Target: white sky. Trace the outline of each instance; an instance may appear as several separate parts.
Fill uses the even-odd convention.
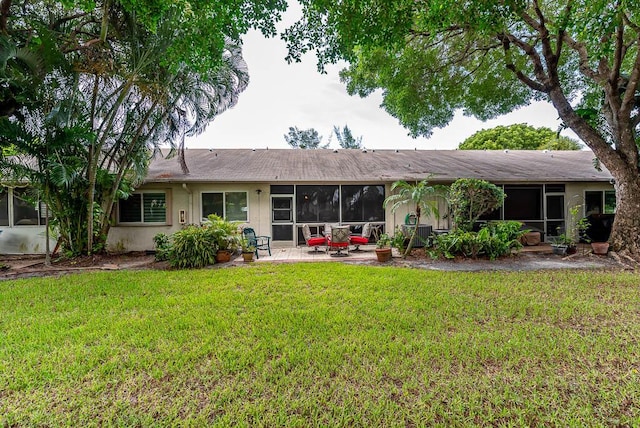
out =
[[[285,43],[278,37],[267,39],[258,32],[252,31],[243,38],[243,55],[249,67],[250,83],[247,89],[240,95],[238,104],[215,119],[203,134],[186,140],[187,148],[290,148],[284,139],[290,127],[296,126],[300,129],[314,128],[323,136],[322,143],[327,143],[335,125],[341,128],[348,125],[355,137],[362,136],[362,146],[371,149],[454,149],[463,141],[478,130],[518,123],[526,123],[535,127],[545,126],[555,130],[560,124],[557,113],[549,103],[536,103],[496,119],[484,122],[458,114],[446,128],[435,130],[430,138],[411,138],[399,122],[380,107],[383,96],[378,92],[366,98],[348,95],[345,86],[339,80],[338,71],[345,66],[327,67],[328,74],[320,74],[316,69],[316,57],[308,54],[301,63],[288,64],[284,59],[287,53]],[[281,30],[294,20],[297,7],[286,13],[284,22],[280,26]],[[331,141],[331,148],[340,147],[334,135]],[[564,135],[576,138],[575,134],[564,131]]]

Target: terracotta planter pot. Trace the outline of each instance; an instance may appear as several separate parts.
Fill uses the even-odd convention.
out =
[[[231,257],[231,252],[226,250],[218,250],[216,254],[216,262],[218,263],[222,263],[229,262]]]
[[[391,259],[392,255],[391,248],[375,248],[377,259],[380,262],[387,262]]]
[[[609,243],[607,242],[592,242],[591,245],[594,254],[599,255],[605,255],[608,253]]]
[[[245,263],[246,262],[253,262],[254,258],[254,252],[243,252],[242,255]]]

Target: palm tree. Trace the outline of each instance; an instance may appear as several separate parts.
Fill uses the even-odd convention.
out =
[[[82,19],[83,14],[67,17],[63,8],[52,8],[46,18],[65,25],[44,27],[56,29],[47,38],[60,45],[59,66],[49,70],[39,88],[36,106],[25,110],[24,119],[19,123],[0,121],[0,126],[21,126],[25,134],[22,150],[40,160],[41,171],[52,171],[45,181],[58,190],[49,192],[52,212],[60,223],[67,220],[76,222],[67,228],[70,235],[66,241],[72,254],[91,253],[102,248],[109,229],[111,215],[117,199],[127,196],[136,180],[144,176],[148,161],[164,142],[184,149],[184,137],[200,133],[216,116],[235,104],[248,83],[248,74],[239,43],[228,42],[219,67],[207,72],[185,65],[173,69],[159,62],[176,38],[176,23],[170,15],[152,32],[139,25],[122,9],[116,14],[113,9],[101,19]],[[85,138],[73,140],[74,144],[54,145],[51,140],[57,135],[68,135],[74,129],[82,129]],[[66,31],[77,31],[91,39],[92,43],[82,43],[69,47]],[[7,55],[0,54],[0,80],[5,75]],[[70,162],[79,156],[83,159],[80,163]],[[0,142],[7,141],[3,132]]]
[[[184,142],[186,136],[194,136],[202,133],[215,117],[237,104],[240,94],[248,87],[249,81],[248,67],[242,55],[241,43],[226,38],[224,52],[220,67],[205,74],[194,73],[183,68],[167,87],[167,99],[172,101],[163,106],[166,116],[163,130],[168,141],[179,141],[177,155],[184,174],[189,172],[184,157]]]
[[[387,197],[382,204],[385,208],[391,203],[391,211],[394,212],[402,205],[413,204],[416,217],[416,226],[413,231],[406,249],[403,255],[404,258],[410,253],[416,237],[421,216],[439,216],[438,206],[435,198],[441,194],[439,187],[430,185],[427,179],[412,184],[402,180],[394,182],[391,187],[391,192],[398,191]]]

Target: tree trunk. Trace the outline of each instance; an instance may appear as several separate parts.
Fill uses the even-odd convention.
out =
[[[640,213],[640,180],[636,169],[627,168],[622,170],[610,170],[616,181],[615,187],[616,193],[616,212],[611,235],[609,241],[613,250],[633,258],[640,262],[640,216],[637,214]]]

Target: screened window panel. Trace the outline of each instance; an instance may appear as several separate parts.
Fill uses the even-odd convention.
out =
[[[504,220],[543,220],[542,203],[542,186],[505,186],[505,190],[506,196],[504,206]]]
[[[272,239],[275,241],[293,241],[293,225],[272,225]]]
[[[293,194],[294,192],[294,186],[292,185],[272,185],[271,184],[270,189],[271,194]]]
[[[603,197],[602,191],[585,191],[585,197],[586,215],[599,214],[603,213],[602,201]]]
[[[607,214],[614,214],[616,211],[616,198],[615,191],[605,191],[604,194],[604,213]]]
[[[225,216],[228,221],[248,221],[248,215],[247,192],[225,192]]]
[[[9,226],[8,200],[8,193],[7,189],[2,189],[0,192],[0,226]]]
[[[297,202],[296,211],[297,222],[339,222],[339,211],[340,207],[338,186],[312,186],[302,185],[297,187],[296,202]]]
[[[143,193],[144,215],[143,221],[146,223],[157,222],[162,223],[166,222],[166,197],[165,193]]]
[[[132,194],[126,199],[120,200],[119,205],[119,218],[120,222],[125,223],[129,223],[142,222],[142,198],[141,194]]]
[[[549,193],[564,193],[565,191],[565,184],[547,184],[546,187],[546,192]]]
[[[221,217],[224,217],[224,198],[223,193],[202,193],[202,218],[207,218],[207,216],[211,214],[215,214]]]
[[[547,195],[547,219],[564,219],[564,195]]]
[[[384,186],[378,185],[344,185],[342,188],[342,220],[350,222],[384,221],[385,217],[383,206],[385,197]]]
[[[35,207],[26,197],[26,191],[17,189],[14,189],[13,206],[14,225],[18,226],[25,225],[39,225],[39,214]]]

